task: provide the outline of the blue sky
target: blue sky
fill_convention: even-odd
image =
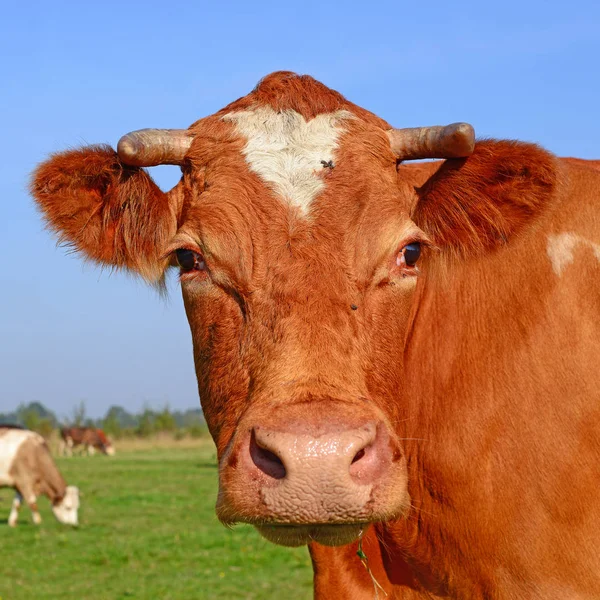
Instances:
[[[3,7],[0,28],[0,194],[2,214],[0,221],[0,412],[32,400],[41,401],[61,415],[70,415],[75,404],[84,399],[90,415],[100,417],[113,402],[138,411],[143,405],[185,408],[198,406],[190,336],[177,286],[172,279],[167,301],[128,274],[104,272],[66,253],[45,230],[26,191],[29,172],[50,153],[89,143],[115,143],[124,132],[143,127],[185,127],[249,91],[262,76],[279,69],[308,73],[397,126],[440,124],[463,120],[473,123],[479,136],[514,138],[537,142],[558,154],[600,159],[600,4],[596,2],[353,2],[162,2],[8,2]],[[178,181],[178,168],[160,167],[151,172],[165,190]]]

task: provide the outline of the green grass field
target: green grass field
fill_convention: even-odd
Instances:
[[[82,600],[134,598],[158,599],[307,599],[312,597],[312,573],[307,548],[289,549],[277,547],[263,540],[250,526],[239,526],[230,531],[218,523],[214,514],[217,481],[214,447],[208,441],[195,447],[152,448],[118,451],[115,457],[96,456],[56,459],[69,484],[78,485],[82,493],[79,527],[75,529],[60,525],[54,518],[46,497],[39,501],[43,522],[38,528],[31,523],[29,508],[22,508],[18,528],[12,529],[5,524],[13,497],[13,490],[0,489],[0,600]]]

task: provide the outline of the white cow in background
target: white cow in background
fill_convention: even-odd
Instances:
[[[16,491],[8,521],[9,526],[16,526],[19,510],[23,499],[32,511],[33,523],[38,524],[42,522],[36,502],[38,496],[45,495],[51,500],[53,513],[59,522],[70,525],[78,525],[79,491],[76,486],[67,486],[53,459],[43,437],[32,431],[13,426],[0,425],[0,487],[13,487]]]

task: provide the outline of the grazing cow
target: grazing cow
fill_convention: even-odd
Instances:
[[[598,163],[556,157],[536,145],[514,141],[474,140],[470,125],[398,130],[309,77],[279,72],[266,77],[250,94],[183,130],[144,130],[122,137],[117,152],[104,145],[55,154],[34,173],[31,190],[51,227],[70,245],[99,264],[125,268],[159,282],[169,264],[178,264],[203,409],[220,458],[217,514],[224,523],[251,522],[268,539],[284,545],[310,544],[317,598],[371,598],[380,585],[390,598],[517,599],[600,598],[600,224]],[[180,182],[165,194],[140,167],[175,163],[183,170]],[[409,166],[403,161],[421,158],[448,159]]]
[[[76,486],[67,486],[51,456],[49,449],[43,437],[32,431],[16,426],[0,425],[0,487],[13,487],[16,491],[8,521],[10,527],[16,526],[21,503],[25,500],[32,512],[33,522],[37,525],[41,523],[41,519],[36,502],[38,496],[45,495],[51,500],[53,513],[59,522],[70,525],[78,525],[79,492]]]
[[[72,456],[74,448],[81,447],[89,455],[93,455],[96,449],[105,455],[115,455],[115,450],[113,446],[102,429],[90,427],[64,427],[60,429],[61,441],[61,454]]]

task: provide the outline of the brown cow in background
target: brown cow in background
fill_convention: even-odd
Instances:
[[[96,450],[107,455],[114,455],[115,451],[114,447],[103,431],[104,430],[91,427],[64,427],[60,429],[61,441],[61,446],[60,450],[63,455],[72,456],[74,450],[78,447],[82,448],[89,455],[93,455]]]
[[[219,456],[218,517],[225,523],[252,522],[267,539],[286,545],[310,544],[317,598],[374,598],[373,576],[391,599],[600,599],[600,174],[595,163],[560,159],[532,143],[488,140],[475,143],[469,125],[398,130],[309,77],[277,72],[264,79],[250,94],[183,130],[146,130],[123,137],[117,151],[101,145],[57,154],[37,169],[30,187],[47,220],[65,242],[102,265],[127,268],[153,281],[161,280],[168,266],[177,262],[192,337],[200,398]],[[175,163],[183,169],[180,182],[165,194],[141,167]],[[410,168],[403,160],[438,157],[449,160]],[[418,90],[407,90],[402,107],[418,100]]]
[[[16,526],[20,507],[24,499],[31,509],[33,521],[36,525],[42,523],[37,504],[37,496],[46,495],[50,500],[55,517],[63,524],[78,525],[79,492],[76,486],[67,486],[51,456],[49,449],[43,437],[34,432],[20,427],[0,425],[0,487],[13,487],[16,491],[8,521],[9,526]]]

